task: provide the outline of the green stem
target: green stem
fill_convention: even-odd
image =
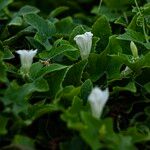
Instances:
[[[138,5],[137,0],[135,0],[135,4],[140,14],[141,15],[142,15],[141,11]]]
[[[148,37],[147,32],[146,34],[145,23],[143,20],[143,31],[146,42],[149,43],[149,41],[147,37]]]
[[[99,3],[97,14],[98,12],[99,14],[101,6],[102,2],[102,0],[100,0]]]
[[[145,25],[145,18],[143,21],[142,28],[143,26],[143,31],[146,42],[149,43],[149,41],[147,37],[148,37],[146,32]],[[142,15],[141,11],[137,2],[137,0],[135,0],[135,4],[139,12],[140,16],[142,16]]]
[[[127,16],[125,12],[123,12],[123,15],[127,24],[128,24],[129,21],[128,20]]]

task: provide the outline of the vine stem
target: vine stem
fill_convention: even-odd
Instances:
[[[140,14],[141,15],[142,15],[141,11],[137,2],[137,0],[133,0],[135,1],[135,4]]]
[[[149,36],[147,35],[145,27],[145,23],[143,21],[143,31],[145,38],[146,42],[149,43],[149,41],[147,37]]]
[[[100,11],[101,6],[102,4],[102,0],[100,0],[99,3],[97,13],[101,12]]]
[[[144,18],[142,25],[144,36],[147,43],[149,43],[149,41],[147,37],[148,37],[146,32],[145,25],[145,20]],[[133,0],[135,1],[135,4],[140,14],[141,17],[142,15],[141,11],[137,2],[137,0]]]

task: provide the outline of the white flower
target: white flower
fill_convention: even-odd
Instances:
[[[80,50],[80,54],[82,59],[84,59],[88,58],[89,55],[91,50],[92,44],[92,38],[93,34],[90,32],[85,32],[84,34],[78,35],[75,36],[74,39],[76,42],[76,43],[78,46]]]
[[[37,51],[37,49],[35,50],[28,50],[30,51],[26,50],[19,50],[15,52],[18,53],[20,55],[21,65],[21,70],[24,75],[28,75],[29,71],[30,71],[30,67],[31,67],[33,61],[33,57],[36,55]]]
[[[99,119],[102,113],[104,107],[108,99],[109,95],[109,93],[108,88],[103,91],[97,87],[93,88],[93,89],[88,97],[88,100],[90,104],[93,117],[97,118]]]

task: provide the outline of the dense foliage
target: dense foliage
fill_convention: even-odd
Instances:
[[[41,1],[35,0],[0,0],[0,149],[5,150],[54,150],[58,149],[63,150],[96,150],[101,149],[120,150],[149,149],[150,135],[150,41],[150,0],[105,0],[101,1],[91,0],[55,0],[45,0]],[[109,99],[103,111],[102,115],[99,119],[92,117],[90,105],[87,100],[91,90],[96,86],[104,89],[109,88]],[[93,35],[91,52],[87,59],[81,58],[79,49],[74,39],[75,36],[90,31]],[[34,59],[28,75],[23,75],[20,69],[21,65],[20,59],[16,51],[23,50],[37,49],[37,53]],[[130,47],[131,40],[135,45]]]

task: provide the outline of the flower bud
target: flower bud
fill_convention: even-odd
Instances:
[[[134,42],[132,40],[130,43],[130,48],[134,58],[136,59],[140,57],[138,55],[138,50]]]

